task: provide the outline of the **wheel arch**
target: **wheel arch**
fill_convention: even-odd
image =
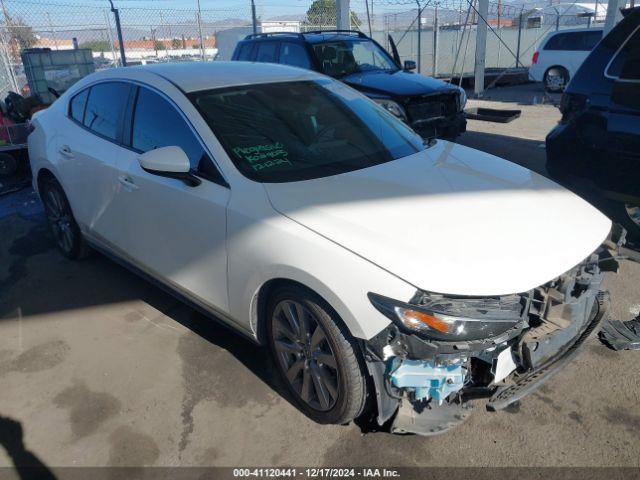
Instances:
[[[335,320],[340,323],[343,328],[353,336],[357,336],[346,323],[338,311],[330,301],[313,288],[295,279],[284,277],[277,277],[268,280],[261,285],[252,298],[251,307],[251,326],[259,343],[265,346],[267,337],[266,332],[268,301],[273,292],[282,287],[289,286],[303,289],[312,295],[317,297],[330,308],[333,314],[335,314]]]
[[[41,167],[37,172],[35,185],[37,186],[36,191],[39,196],[43,185],[45,181],[49,179],[53,179],[59,182],[59,181],[53,172],[49,168],[45,167]]]
[[[567,77],[567,80],[570,80],[571,76],[571,74],[570,70],[566,66],[558,64],[556,64],[550,66],[546,68],[543,74],[543,82],[544,82],[548,74],[551,70],[558,69],[565,72]]]

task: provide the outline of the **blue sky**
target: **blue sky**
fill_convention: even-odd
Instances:
[[[312,0],[255,0],[258,12],[267,16],[273,16],[305,13]],[[139,8],[196,9],[197,0],[113,0],[117,8]],[[250,4],[250,0],[200,0],[202,9],[225,10],[245,10]],[[374,6],[374,13],[380,13],[392,11],[400,11],[415,7],[415,3],[405,6],[394,5],[394,0],[373,0]],[[26,0],[35,3],[56,3],[86,5],[108,5],[108,0],[41,0]],[[364,0],[351,0],[351,9],[360,12],[365,12]]]

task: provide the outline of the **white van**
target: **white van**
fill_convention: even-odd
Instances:
[[[562,91],[584,60],[601,39],[603,32],[602,28],[583,28],[556,31],[547,35],[540,44],[539,50],[534,53],[529,71],[530,79],[537,82],[543,82],[547,91],[556,92]]]

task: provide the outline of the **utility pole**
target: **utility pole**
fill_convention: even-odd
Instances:
[[[368,25],[369,36],[371,37],[372,35],[372,30],[371,17],[369,7],[369,0],[365,0],[366,10]]]
[[[114,46],[115,44],[112,37],[112,33],[110,21],[108,14],[105,9],[103,12],[105,19],[105,23],[108,41],[110,46],[113,63],[114,67],[118,68],[117,67],[117,56],[115,52]]]
[[[201,15],[200,0],[197,0],[197,21],[200,44],[201,56],[202,61],[206,61],[205,52],[204,41],[202,31],[202,22]]]
[[[422,12],[421,6],[419,0],[416,1],[418,7],[417,24],[417,72],[421,74],[421,34]]]
[[[49,26],[52,37],[53,43],[54,41],[55,49],[58,50],[58,45],[56,35],[53,26],[49,12],[45,12]]]
[[[121,60],[121,66],[126,67],[127,65],[124,45],[120,20],[119,13],[118,9],[114,7],[112,0],[109,0],[111,6],[111,10],[114,14],[119,45]]]
[[[256,10],[255,1],[251,0],[252,21],[253,33],[255,36],[257,33],[257,23]]]
[[[350,13],[350,0],[336,0],[336,25],[337,29],[342,30],[351,30]]]
[[[475,76],[474,81],[474,92],[478,97],[484,90],[487,36],[487,22],[489,6],[489,0],[479,0],[478,5],[478,19],[476,35],[476,47],[474,72]]]
[[[158,50],[156,40],[155,29],[152,27],[150,27],[151,37],[152,43],[155,50],[156,58],[158,57]]]
[[[517,43],[516,60],[516,68],[518,68],[520,63],[521,38],[522,28],[524,17],[523,13],[524,9],[524,5],[521,9],[519,16],[518,29]]]
[[[432,76],[436,77],[438,70],[438,58],[439,36],[439,28],[438,9],[438,5],[436,2],[435,9],[434,23],[433,40],[433,57]]]
[[[619,20],[621,16],[620,9],[626,7],[626,0],[609,0],[607,7],[607,10],[604,27],[603,36],[606,36],[609,32],[616,24]]]

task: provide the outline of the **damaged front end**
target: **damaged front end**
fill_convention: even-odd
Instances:
[[[394,417],[391,428],[394,433],[438,434],[464,421],[470,413],[472,399],[487,398],[488,410],[500,410],[517,401],[537,388],[571,360],[580,346],[605,315],[608,307],[608,294],[600,289],[605,271],[618,271],[611,249],[603,246],[580,265],[544,285],[525,293],[493,297],[467,298],[418,291],[409,302],[401,302],[372,293],[368,296],[375,307],[392,320],[392,324],[365,344],[367,366],[376,388],[378,412],[377,422],[382,425]]]

